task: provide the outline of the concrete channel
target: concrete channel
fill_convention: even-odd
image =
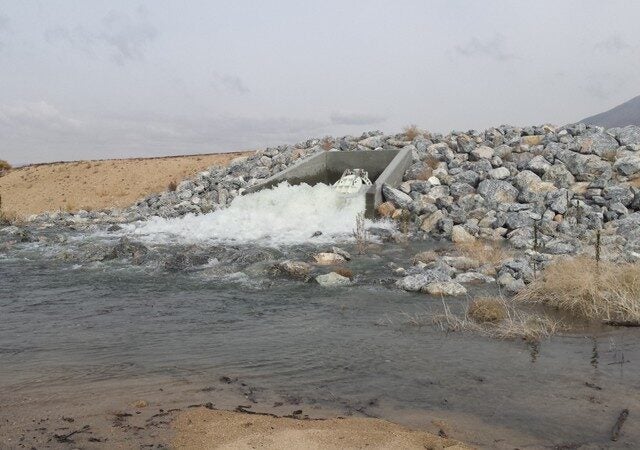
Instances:
[[[402,181],[405,172],[413,160],[410,149],[396,150],[340,151],[331,151],[319,153],[300,161],[296,164],[256,185],[250,187],[243,193],[247,194],[270,188],[284,181],[292,185],[304,183],[311,185],[319,183],[332,184],[339,180],[345,169],[363,169],[368,172],[372,185],[366,192],[366,206],[365,217],[374,218],[377,206],[383,202],[382,189],[383,183],[396,188]]]

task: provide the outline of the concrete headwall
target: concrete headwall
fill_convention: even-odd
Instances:
[[[302,183],[313,184],[321,183],[331,184],[336,182],[345,170],[358,168],[366,170],[373,184],[366,193],[366,208],[365,215],[369,218],[375,217],[375,209],[382,201],[382,185],[387,184],[395,187],[401,183],[405,172],[411,163],[412,159],[411,151],[407,149],[395,150],[327,152],[318,153],[301,161],[287,169],[246,190],[244,194],[255,192],[275,186],[281,182],[286,181],[293,185]]]

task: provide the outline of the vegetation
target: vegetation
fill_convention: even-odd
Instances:
[[[608,262],[598,262],[590,258],[580,256],[555,262],[544,270],[543,276],[533,282],[516,296],[516,300],[532,303],[538,303],[551,306],[588,320],[597,320],[612,324],[640,325],[640,263],[628,263],[616,264]]]
[[[423,135],[423,132],[414,124],[411,125],[404,128],[403,132],[406,138],[411,141],[417,137]]]
[[[479,323],[497,323],[508,317],[507,309],[502,299],[482,297],[474,300],[469,304],[467,311],[468,316],[476,322]]]
[[[4,160],[0,160],[0,173],[6,171],[8,171],[12,169],[12,167],[8,162]]]
[[[167,189],[170,192],[175,192],[177,188],[177,184],[175,180],[173,180],[169,182]]]
[[[456,248],[459,254],[470,258],[479,261],[484,264],[489,264],[494,267],[498,265],[503,261],[511,257],[512,253],[499,243],[479,240],[471,242],[456,243]]]
[[[519,310],[502,298],[496,298],[489,301],[485,300],[481,303],[474,306],[474,301],[468,306],[463,317],[453,314],[447,304],[443,302],[444,309],[443,313],[432,316],[432,322],[447,331],[470,331],[480,333],[496,339],[521,339],[532,342],[536,342],[549,337],[563,329],[562,323],[545,315],[540,315]],[[481,321],[479,320],[496,317],[495,321]]]
[[[320,146],[324,151],[328,151],[334,148],[334,140],[331,136],[326,136],[320,140]]]

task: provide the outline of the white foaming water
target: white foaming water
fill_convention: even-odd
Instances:
[[[318,184],[312,187],[306,184],[292,186],[284,182],[274,188],[243,196],[236,197],[228,208],[202,215],[189,214],[180,218],[166,219],[155,217],[149,220],[125,227],[125,231],[132,232],[146,240],[159,241],[176,241],[194,243],[210,241],[224,243],[259,243],[276,246],[298,244],[307,242],[322,243],[338,240],[351,240],[356,221],[357,214],[365,210],[365,195],[346,199],[337,194],[333,188],[324,184]],[[321,231],[322,235],[311,238],[315,231]]]

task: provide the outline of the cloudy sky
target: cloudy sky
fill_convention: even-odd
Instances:
[[[411,123],[432,131],[478,129],[501,124],[568,123],[602,111],[640,94],[640,1],[420,0],[254,1],[0,0],[0,158],[16,163],[79,159],[198,153],[251,149],[318,136],[356,134],[373,128],[395,133]]]

